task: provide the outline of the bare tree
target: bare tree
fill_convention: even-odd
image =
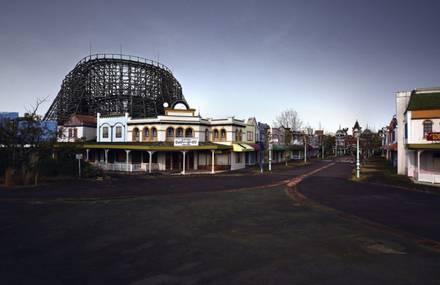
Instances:
[[[274,124],[277,127],[281,127],[288,130],[292,132],[295,132],[300,130],[303,124],[302,120],[299,117],[298,113],[294,110],[290,108],[284,111],[279,115],[276,118]]]
[[[274,122],[275,127],[280,128],[284,130],[284,142],[286,146],[290,145],[292,141],[294,133],[298,132],[301,128],[303,124],[296,111],[290,108],[284,111],[279,115],[276,118]],[[285,151],[285,158],[286,166],[290,156],[291,151]]]

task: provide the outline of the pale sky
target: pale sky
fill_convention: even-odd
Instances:
[[[55,98],[64,77],[81,58],[88,55],[90,42],[94,53],[118,53],[122,44],[123,53],[157,60],[170,67],[183,88],[184,96],[192,107],[200,109],[203,116],[210,117],[234,116],[244,119],[254,116],[260,121],[272,123],[277,114],[287,108],[295,108],[303,121],[316,128],[321,124],[327,131],[335,131],[339,126],[351,128],[357,118],[362,125],[379,128],[389,123],[395,111],[394,96],[395,91],[440,85],[440,32],[440,1],[372,0],[244,1],[88,1],[1,1],[0,6],[0,111],[17,111],[21,113],[39,97]],[[49,102],[41,108],[43,114],[49,106]]]

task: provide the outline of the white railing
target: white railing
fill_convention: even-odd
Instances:
[[[440,172],[431,171],[425,170],[421,170],[418,174],[418,181],[422,182],[435,183],[440,183]]]
[[[111,171],[130,172],[137,172],[144,171],[146,170],[142,168],[142,164],[137,164],[117,163],[112,163],[96,162],[95,165],[100,168],[107,171]]]
[[[141,167],[142,171],[144,171],[148,172],[149,166],[149,164],[147,163],[141,163]],[[152,171],[158,171],[159,169],[159,164],[157,163],[152,163]]]

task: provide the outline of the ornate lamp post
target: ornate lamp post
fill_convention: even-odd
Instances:
[[[356,152],[356,178],[359,178],[360,176],[360,169],[359,152],[359,146],[360,130],[361,132],[360,127],[358,122],[357,120],[353,128],[353,133],[356,138],[356,145],[357,143]]]

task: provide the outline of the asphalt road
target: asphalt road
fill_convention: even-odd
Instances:
[[[338,163],[314,175],[307,178],[297,186],[298,191],[308,198],[321,204],[370,221],[420,237],[426,238],[440,242],[440,196],[432,194],[417,192],[403,189],[387,185],[377,185],[369,183],[356,182],[349,180],[353,166],[347,163]]]
[[[44,184],[38,186],[6,188],[0,185],[0,199],[50,199],[67,198],[78,199],[82,198],[101,199],[125,197],[135,197],[157,195],[176,195],[192,193],[224,191],[246,188],[259,187],[266,187],[284,183],[288,180],[308,172],[312,171],[329,163],[328,161],[316,161],[304,166],[292,166],[286,169],[280,168],[270,173],[231,172],[222,174],[210,175],[166,176],[130,175],[119,175],[103,181],[85,180],[75,180]]]

